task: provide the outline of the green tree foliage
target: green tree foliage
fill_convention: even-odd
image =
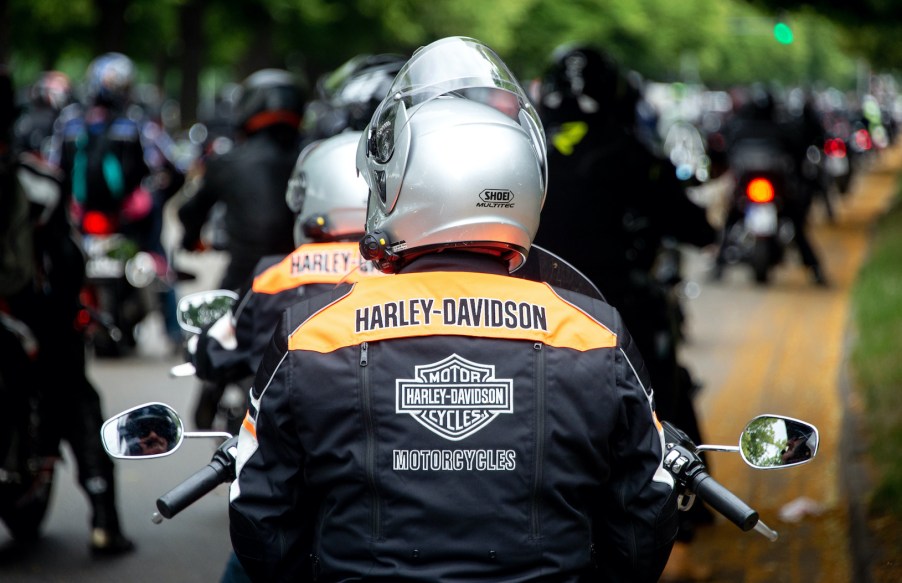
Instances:
[[[7,41],[19,84],[31,80],[41,69],[60,68],[78,78],[90,58],[103,50],[122,50],[138,61],[144,80],[164,85],[168,94],[177,96],[185,75],[203,78],[207,94],[228,81],[237,81],[259,67],[277,66],[305,72],[311,81],[357,54],[385,52],[409,53],[437,38],[452,35],[474,36],[494,47],[523,80],[540,76],[554,47],[571,42],[594,43],[648,79],[698,81],[714,87],[770,79],[784,84],[821,83],[850,88],[855,80],[854,57],[842,51],[850,45],[832,22],[808,8],[784,15],[793,30],[794,43],[781,45],[773,38],[774,13],[762,12],[758,6],[745,0],[569,0],[431,0],[255,0],[68,0],[4,0],[11,25]],[[189,7],[200,11],[202,25],[193,31],[184,16]],[[882,47],[885,36],[873,35],[867,38],[871,52]],[[191,56],[201,59],[194,72]]]

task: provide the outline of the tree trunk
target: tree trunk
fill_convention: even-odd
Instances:
[[[190,0],[181,7],[179,14],[182,45],[181,74],[180,103],[182,126],[187,128],[196,121],[199,102],[199,78],[204,59],[205,39],[203,33],[203,21],[206,4],[204,0]]]
[[[9,65],[11,44],[10,35],[10,6],[9,0],[0,0],[0,65]]]
[[[130,3],[129,0],[96,0],[96,7],[100,17],[97,38],[99,54],[113,51],[126,53],[127,49],[126,42],[126,29],[125,14]]]

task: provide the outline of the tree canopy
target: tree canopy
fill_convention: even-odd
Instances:
[[[188,107],[230,81],[238,81],[257,68],[276,65],[303,73],[312,80],[360,53],[400,52],[405,55],[437,38],[453,35],[473,36],[492,46],[523,80],[540,75],[553,49],[566,42],[593,43],[648,79],[664,81],[690,81],[719,86],[765,80],[788,84],[820,84],[852,88],[864,57],[888,67],[894,63],[874,59],[876,54],[886,54],[893,38],[886,34],[860,35],[861,27],[886,28],[880,18],[890,16],[901,22],[900,8],[880,8],[891,3],[874,0],[863,2],[874,19],[843,20],[842,1],[826,0],[817,3],[771,0],[571,0],[565,3],[554,0],[285,0],[125,0],[0,0],[5,28],[0,29],[0,60],[11,63],[17,84],[29,83],[41,70],[60,69],[79,80],[92,56],[112,49],[126,53],[138,63],[143,80],[157,84]],[[792,31],[792,42],[784,45],[775,39],[773,28],[779,19]]]

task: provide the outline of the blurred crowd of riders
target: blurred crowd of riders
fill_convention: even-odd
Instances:
[[[23,362],[2,359],[0,389],[9,393],[25,369],[32,377],[43,437],[33,454],[43,472],[59,458],[59,441],[69,441],[79,464],[79,482],[93,506],[91,549],[98,554],[118,554],[134,548],[119,528],[110,460],[101,449],[97,434],[102,421],[100,400],[86,373],[81,291],[85,267],[77,233],[82,220],[91,209],[112,209],[135,219],[121,224],[133,229],[140,247],[160,258],[161,272],[172,283],[160,292],[159,304],[169,341],[180,348],[184,340],[175,320],[176,279],[172,279],[172,253],[162,242],[164,207],[176,204],[181,231],[181,253],[216,249],[230,256],[220,287],[250,294],[260,258],[286,256],[304,242],[329,240],[327,234],[297,220],[298,209],[286,205],[286,193],[305,146],[339,134],[362,131],[406,57],[392,54],[357,55],[311,85],[286,69],[265,69],[222,87],[197,124],[181,129],[171,101],[153,87],[138,84],[136,66],[126,54],[110,53],[95,58],[83,79],[73,80],[60,71],[47,71],[15,92],[13,83],[24,83],[6,71],[2,164],[5,246],[15,241],[13,190],[25,195],[28,265],[18,265],[4,254],[0,312],[30,329],[38,344]],[[703,441],[692,402],[699,388],[680,358],[681,326],[679,246],[689,245],[709,251],[713,276],[719,277],[725,264],[719,248],[732,218],[724,201],[697,202],[707,183],[731,180],[730,147],[736,136],[772,122],[792,140],[793,171],[804,183],[793,219],[801,259],[817,284],[828,283],[829,258],[819,257],[804,232],[813,203],[821,204],[827,217],[835,220],[837,201],[852,191],[858,172],[897,138],[895,87],[879,77],[862,96],[831,89],[781,89],[763,84],[695,93],[697,105],[690,113],[674,113],[685,100],[662,112],[649,83],[591,45],[568,45],[556,49],[543,75],[527,84],[548,136],[549,189],[536,243],[564,257],[594,281],[609,302],[618,308],[647,361],[656,389],[658,415],[685,430],[698,444]],[[194,420],[199,427],[210,427],[223,384],[214,382],[206,385]],[[712,520],[702,508],[686,515],[679,540],[688,545],[696,528]],[[680,545],[673,554],[675,576],[703,576],[680,564]],[[81,411],[76,422],[66,411]]]

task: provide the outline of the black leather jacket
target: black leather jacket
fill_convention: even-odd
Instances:
[[[232,485],[230,508],[232,544],[243,565],[255,581],[631,581],[657,581],[676,533],[676,512],[672,480],[661,468],[663,437],[652,411],[652,396],[644,366],[615,310],[602,302],[544,284],[508,277],[504,265],[490,258],[464,253],[443,253],[419,258],[398,275],[365,280],[296,304],[286,312],[258,370],[247,417],[240,433],[237,480]]]
[[[272,134],[269,128],[259,131],[222,156],[209,159],[201,187],[178,211],[178,217],[184,228],[182,247],[193,250],[200,239],[202,228],[213,206],[221,200],[226,206],[224,226],[228,236],[227,250],[231,258],[221,285],[226,288],[245,290],[250,283],[255,265],[262,257],[275,254],[284,256],[294,249],[293,225],[294,217],[285,202],[285,193],[290,175],[300,151],[300,144],[298,136],[289,141],[286,136]]]

